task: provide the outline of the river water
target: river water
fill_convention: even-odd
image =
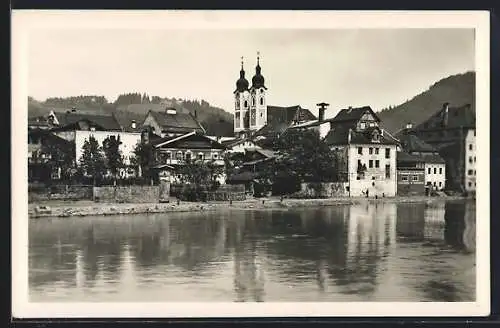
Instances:
[[[442,301],[475,301],[475,203],[470,201],[400,204],[386,203],[280,210],[232,210],[213,212],[71,218],[31,219],[29,223],[29,283],[30,301],[98,302],[239,301]]]

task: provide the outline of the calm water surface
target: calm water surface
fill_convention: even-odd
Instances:
[[[235,210],[207,213],[175,213],[148,215],[73,218],[31,219],[29,225],[29,288],[31,301],[119,302],[190,301],[475,301],[475,203],[466,202],[395,204],[387,203],[273,211]]]

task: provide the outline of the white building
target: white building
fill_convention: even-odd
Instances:
[[[397,191],[396,168],[396,154],[398,141],[385,131],[379,128],[380,119],[369,106],[358,108],[350,108],[341,110],[334,119],[330,120],[332,126],[325,139],[332,149],[338,151],[341,159],[339,165],[348,185],[350,196],[389,197],[395,196]]]
[[[444,159],[439,155],[439,151],[431,145],[420,139],[412,130],[413,126],[411,123],[408,123],[405,128],[398,132],[396,136],[399,139],[402,150],[411,155],[422,158],[425,170],[425,186],[431,186],[436,190],[443,190],[446,186],[446,164]]]
[[[468,129],[466,133],[465,144],[465,181],[464,185],[466,191],[471,191],[476,190],[476,133],[475,129]]]
[[[121,143],[119,149],[123,157],[125,165],[130,165],[130,158],[134,156],[134,150],[136,146],[141,140],[141,134],[139,133],[124,132],[114,131],[84,131],[77,130],[75,133],[75,143],[76,157],[77,163],[81,157],[83,153],[83,146],[86,140],[93,136],[101,147],[105,139],[109,137],[119,139]]]

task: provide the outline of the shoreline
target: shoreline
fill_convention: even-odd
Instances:
[[[96,216],[124,215],[137,214],[183,212],[200,212],[232,209],[241,210],[285,210],[295,208],[347,205],[371,203],[430,203],[444,201],[462,200],[471,199],[463,196],[444,196],[440,197],[418,196],[398,196],[387,198],[377,198],[351,197],[320,199],[296,199],[286,198],[282,201],[278,198],[270,197],[272,198],[249,199],[244,201],[224,202],[181,202],[178,206],[176,200],[165,203],[122,203],[64,202],[60,204],[48,202],[46,204],[42,203],[32,203],[28,204],[28,218],[37,218],[73,217]],[[49,210],[43,210],[38,207],[48,206]]]

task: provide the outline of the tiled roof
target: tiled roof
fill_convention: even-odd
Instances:
[[[432,146],[419,138],[413,133],[404,130],[401,132],[397,136],[401,143],[402,148],[406,151],[411,153],[412,152],[437,152],[437,150]]]
[[[87,121],[92,123],[96,125],[104,130],[113,131],[121,131],[121,126],[113,115],[97,115],[85,114],[77,112],[72,112],[68,113],[63,113],[56,116],[59,122],[59,126],[62,127],[75,124],[81,121]]]
[[[204,133],[205,131],[199,122],[189,113],[184,113],[176,112],[175,114],[171,114],[166,112],[160,112],[150,111],[151,115],[154,117],[158,124],[162,127],[163,131],[176,132],[190,132],[194,130]]]
[[[318,119],[308,110],[297,105],[295,106],[286,107],[274,106],[267,106],[267,124],[262,128],[256,132],[255,136],[263,136],[271,134],[281,134],[292,125],[294,121],[299,122],[309,121]]]
[[[376,120],[380,122],[380,120],[373,110],[372,110],[370,106],[362,106],[364,107],[354,108],[346,108],[341,110],[334,118],[329,120],[330,121],[334,122],[338,122],[357,121],[358,120],[368,111],[374,116]]]
[[[139,119],[140,116],[131,114],[130,112],[120,111],[115,111],[114,115],[116,119],[122,128],[124,132],[135,132],[139,133],[143,130],[142,124],[144,120],[144,115]],[[133,127],[132,129],[132,123],[134,120],[136,124],[134,129]]]
[[[397,161],[398,163],[402,162],[411,163],[423,163],[424,161],[422,158],[417,156],[411,155],[405,152],[399,152],[398,150],[397,155]]]
[[[436,154],[423,154],[421,156],[426,163],[441,164],[445,164],[445,161],[440,155]]]
[[[458,107],[448,107],[447,124],[443,126],[443,124],[446,119],[446,111],[444,107],[429,118],[417,126],[414,130],[423,130],[450,129],[456,128],[467,127],[474,128],[476,124],[475,110],[474,106],[468,104]]]
[[[189,150],[198,149],[224,149],[224,146],[218,142],[208,137],[201,133],[191,132],[181,136],[173,136],[161,138],[156,139],[151,141],[151,144],[157,148],[163,147],[168,148],[174,148],[191,149]]]
[[[383,130],[378,129],[381,131],[380,138],[380,142],[372,142],[371,134],[373,130],[379,128],[373,128],[362,131],[357,132],[351,128],[351,137],[349,142],[349,131],[350,125],[338,124],[334,124],[326,136],[325,141],[330,145],[336,145],[357,144],[375,144],[394,145],[398,144],[397,140]]]

